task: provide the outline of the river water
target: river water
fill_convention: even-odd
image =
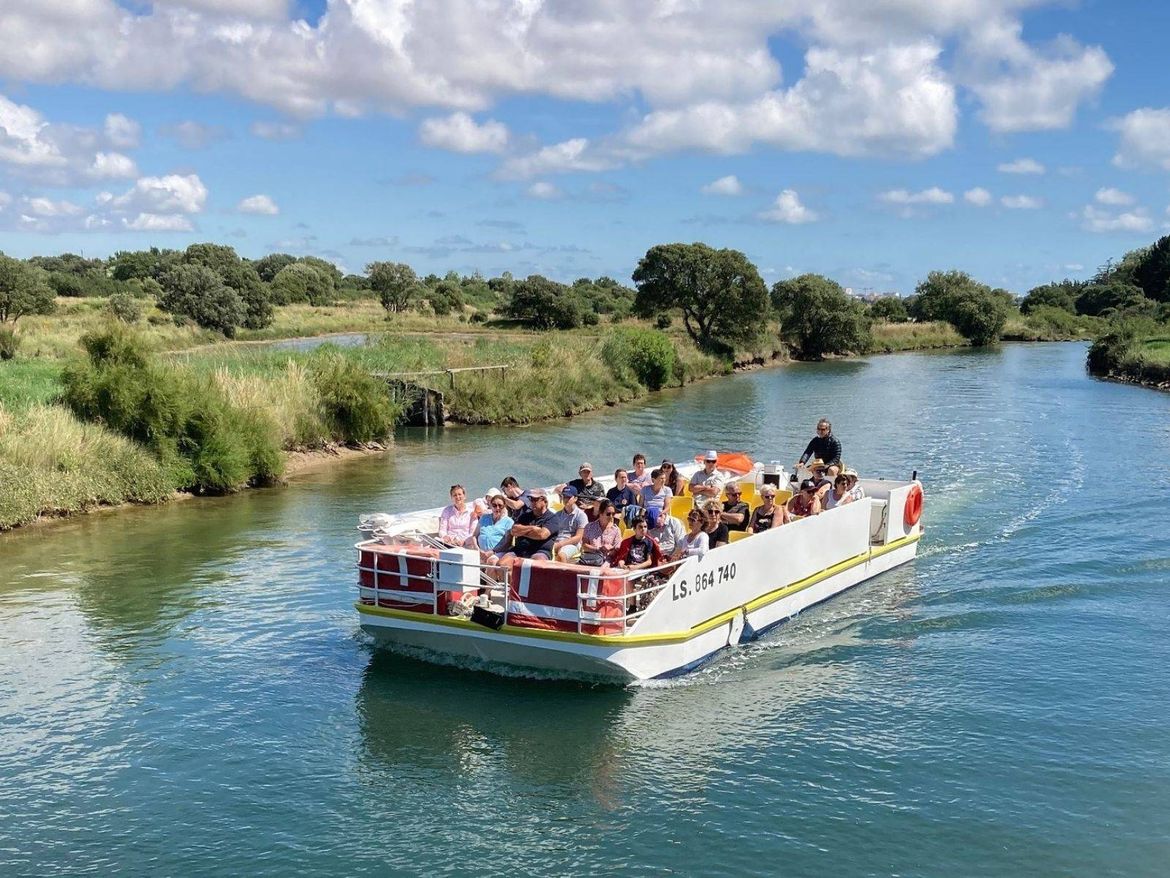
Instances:
[[[652,402],[538,427],[406,432],[391,457],[342,465],[282,489],[97,515],[0,537],[0,874],[321,874],[1050,875],[1166,875],[1170,862],[1170,396],[1087,378],[1082,345],[1007,345],[1001,350],[899,355],[754,372],[659,395]],[[791,462],[821,415],[831,416],[849,461],[865,474],[903,476],[918,468],[926,486],[926,535],[917,561],[854,589],[686,679],[625,689],[509,678],[376,652],[356,626],[351,548],[358,513],[439,504],[454,480],[479,492],[511,471],[528,484],[571,476],[583,459],[607,468],[639,451],[681,457],[713,445]]]

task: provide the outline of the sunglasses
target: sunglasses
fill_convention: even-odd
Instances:
[[[502,502],[494,502],[490,505],[494,508],[504,508],[506,504]]]

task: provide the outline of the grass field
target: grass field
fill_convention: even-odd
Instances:
[[[1137,353],[1142,359],[1151,364],[1170,367],[1170,336],[1158,336],[1144,339],[1137,349]]]

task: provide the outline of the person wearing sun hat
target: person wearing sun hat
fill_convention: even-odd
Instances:
[[[848,480],[848,488],[850,496],[856,501],[865,498],[865,493],[863,488],[859,482],[859,478],[857,472],[851,468],[846,468],[842,473]]]
[[[691,477],[689,484],[689,490],[696,499],[696,503],[704,503],[712,499],[717,499],[724,489],[726,479],[717,469],[718,455],[715,450],[708,450],[703,458],[703,469]]]

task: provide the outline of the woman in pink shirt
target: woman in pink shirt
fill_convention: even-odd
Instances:
[[[450,491],[451,503],[440,512],[438,535],[440,540],[454,546],[473,545],[478,525],[478,519],[473,509],[466,504],[466,494],[463,485],[452,485]]]

